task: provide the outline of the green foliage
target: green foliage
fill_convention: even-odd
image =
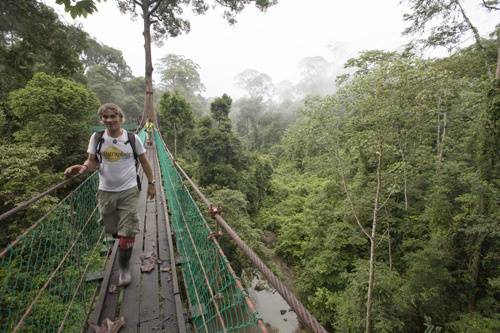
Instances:
[[[440,22],[441,27],[433,27],[430,34],[425,41],[426,45],[433,46],[445,46],[457,44],[463,36],[464,32],[468,32],[469,28],[466,22],[460,15],[461,6],[458,1],[453,0],[441,1],[414,1],[409,1],[411,7],[411,11],[404,15],[404,19],[412,24],[404,32],[408,34],[423,33],[427,25],[431,22],[436,21]]]
[[[51,8],[42,3],[32,0],[20,0],[18,1],[1,1],[0,6],[1,17],[0,23],[0,100],[4,99],[7,92],[23,87],[36,71],[41,71],[67,77],[75,76],[81,79],[82,69],[79,57],[86,45],[85,33],[78,28],[63,24]]]
[[[391,271],[385,264],[377,264],[377,287],[374,296],[375,301],[374,305],[374,332],[401,332],[405,331],[405,326],[401,317],[405,308],[406,299],[400,288],[403,282],[402,277],[396,272]],[[337,319],[335,322],[335,329],[341,332],[359,332],[364,330],[365,323],[364,321],[366,309],[365,303],[368,275],[367,262],[363,261],[357,261],[353,272],[343,274],[344,279],[347,281],[347,286],[342,292],[336,293],[330,296],[337,312]]]
[[[219,124],[224,121],[228,121],[228,116],[231,108],[232,100],[227,94],[223,94],[223,96],[217,98],[210,104],[210,108],[211,114],[214,120],[218,122]]]
[[[246,164],[246,159],[243,153],[240,141],[236,137],[232,132],[229,121],[224,121],[218,127],[212,128],[210,118],[205,118],[205,120],[201,120],[201,124],[197,130],[194,140],[193,148],[197,155],[199,163],[199,182],[201,186],[206,186],[211,184],[236,189],[238,188],[238,172],[244,168]]]
[[[144,78],[137,77],[133,77],[130,69],[123,57],[121,51],[99,43],[91,38],[87,37],[88,46],[85,50],[82,61],[85,67],[86,71],[87,86],[96,94],[101,104],[112,101],[117,104],[120,105],[126,116],[126,123],[136,125],[142,116],[144,99],[145,83]]]
[[[497,314],[493,315],[493,317],[485,317],[478,313],[469,313],[461,316],[460,319],[450,324],[450,331],[456,333],[490,333],[497,332],[500,328],[500,316]]]
[[[190,59],[186,59],[184,56],[173,54],[169,54],[159,60],[161,80],[163,88],[169,91],[175,91],[187,98],[198,94],[205,90],[205,88],[201,81],[199,73],[200,66]]]
[[[181,153],[185,149],[189,142],[194,125],[194,118],[191,110],[191,106],[183,96],[175,91],[171,93],[169,92],[164,93],[161,98],[159,111],[160,121],[160,126],[164,137],[168,146],[174,147],[174,155],[177,156],[177,152]]]
[[[5,123],[5,114],[3,109],[1,105],[0,106],[0,130],[2,129]]]
[[[159,43],[168,37],[175,37],[190,30],[190,22],[185,18],[181,16],[186,7],[190,7],[198,15],[204,14],[210,9],[210,1],[204,0],[189,1],[183,0],[168,1],[162,0],[154,2],[149,1],[145,3],[149,13],[154,12],[154,21],[151,27],[153,40]],[[253,3],[258,9],[263,11],[277,2],[276,0],[226,0],[215,3],[224,9],[223,15],[225,19],[233,25],[236,21],[236,15],[244,9],[246,5]],[[142,0],[118,0],[117,2],[120,9],[123,13],[127,12],[136,15],[136,10],[142,10]],[[82,2],[90,2],[95,3],[94,0],[79,0]]]
[[[212,202],[222,206],[223,210],[224,219],[230,222],[231,226],[242,239],[264,260],[268,259],[269,254],[261,240],[262,238],[262,231],[255,226],[248,214],[248,203],[244,193],[238,191],[225,188],[210,191],[210,198]],[[237,248],[236,244],[232,241],[228,235],[224,235],[220,240],[221,245],[233,267],[237,272],[241,272],[243,267],[253,267],[246,255]]]
[[[3,157],[0,161],[0,167],[2,171],[0,174],[0,212],[4,212],[29,199],[36,195],[45,191],[49,186],[54,184],[61,180],[60,175],[54,174],[52,169],[48,167],[52,158],[56,155],[54,148],[47,148],[29,143],[16,143],[14,144],[0,144]],[[18,235],[24,228],[28,227],[33,220],[39,218],[45,212],[47,212],[56,201],[56,198],[49,196],[30,207],[28,211],[16,215],[12,218],[5,221],[1,224],[0,248],[3,248],[11,240],[13,236]]]
[[[66,11],[69,12],[73,19],[79,16],[87,17],[88,14],[91,14],[97,11],[96,3],[102,0],[78,0],[75,2],[71,0],[56,0],[56,3],[59,4],[64,5]]]
[[[95,66],[101,66],[106,72],[110,74],[113,79],[118,82],[122,82],[132,78],[131,70],[124,59],[121,51],[100,43],[93,39],[88,37],[87,40],[87,46],[84,51],[84,55],[82,62],[87,70]]]
[[[425,61],[412,56],[374,51],[366,52],[347,63],[355,70],[332,97],[306,99],[298,121],[287,128],[280,146],[273,147],[274,174],[258,215],[258,225],[277,234],[275,251],[295,270],[295,287],[307,305],[328,329],[349,332],[363,331],[365,326],[369,243],[360,226],[370,231],[377,183],[377,159],[381,155],[379,206],[376,239],[377,248],[373,305],[373,325],[376,332],[422,332],[431,327],[455,331],[491,331],[498,319],[493,311],[499,270],[493,263],[498,256],[499,233],[498,180],[497,92],[488,79],[483,55],[491,53],[490,64],[496,61],[494,43],[485,42],[485,52],[472,47],[445,59]]]
[[[58,78],[42,73],[37,73],[26,87],[13,92],[9,96],[9,106],[13,111],[20,128],[14,135],[16,142],[22,142],[27,143],[32,142],[40,146],[52,149],[57,154],[49,165],[60,169],[70,164],[80,161],[88,140],[90,120],[95,113],[99,104],[95,95],[82,85],[62,78]]]

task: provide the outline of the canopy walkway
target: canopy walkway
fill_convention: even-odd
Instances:
[[[147,201],[145,189],[141,193],[138,213],[141,223],[131,258],[132,284],[125,288],[116,287],[118,278],[117,243],[104,233],[96,206],[98,179],[97,172],[88,177],[73,191],[0,253],[0,332],[119,332],[237,332],[267,332],[266,324],[260,318],[240,280],[231,267],[210,227],[184,183],[188,182],[204,203],[211,207],[209,202],[171,156],[159,134],[155,133],[154,145],[147,148],[147,156],[153,167],[155,175],[157,197]],[[302,322],[316,332],[327,332],[227,224],[216,209],[211,209],[211,215],[292,307]],[[140,136],[143,141],[145,134],[141,131]],[[0,222],[6,215],[0,216]],[[141,171],[140,176],[146,181]]]

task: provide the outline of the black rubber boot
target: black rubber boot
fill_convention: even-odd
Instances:
[[[130,284],[131,280],[131,275],[129,265],[129,263],[131,256],[133,248],[123,249],[118,248],[118,253],[119,273],[119,277],[118,286],[122,286],[125,287]]]

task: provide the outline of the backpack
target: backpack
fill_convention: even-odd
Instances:
[[[102,131],[95,132],[95,147],[96,157],[99,163],[103,162],[102,161],[102,156],[100,153],[101,148],[104,141],[103,134],[104,136],[104,130]],[[136,171],[138,171],[139,164],[138,160],[138,156],[136,152],[135,141],[136,141],[135,134],[133,133],[127,132],[128,140],[124,143],[126,144],[130,144],[131,146],[135,162]],[[137,175],[137,185],[140,192],[141,189],[141,183],[140,178],[138,172]]]

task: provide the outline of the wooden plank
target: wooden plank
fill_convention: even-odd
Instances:
[[[157,193],[161,193],[162,199],[157,201],[157,209],[159,213],[158,223],[159,221],[159,239],[161,258],[166,254],[168,257],[168,262],[171,269],[170,273],[162,274],[160,282],[162,287],[163,307],[164,314],[163,323],[164,332],[175,332],[186,333],[186,328],[183,311],[183,305],[180,296],[180,290],[178,284],[176,263],[172,235],[173,235],[170,224],[169,215],[171,214],[168,210],[166,199],[162,182],[157,182]],[[156,162],[157,169],[159,170],[158,160]],[[170,309],[173,304],[176,309]],[[157,179],[162,179],[159,175]],[[165,244],[168,248],[164,248]],[[169,277],[171,280],[167,281]]]
[[[156,204],[158,215],[158,239],[159,249],[158,247],[159,256],[162,261],[161,268],[169,267],[171,271],[162,271],[160,268],[160,290],[161,312],[162,324],[163,332],[177,332],[178,328],[176,308],[172,275],[172,264],[176,265],[172,261],[169,246],[170,241],[167,232],[166,224],[168,223],[162,203],[165,199],[159,182],[156,187],[157,194],[159,194]]]
[[[89,282],[101,280],[104,278],[104,271],[99,271],[97,272],[91,272],[87,273],[85,278],[85,282]]]
[[[158,262],[154,268],[154,270],[148,273],[146,272],[142,273],[141,299],[140,308],[140,323],[139,332],[151,332],[154,327],[158,331],[161,326],[159,315],[159,310],[160,308],[159,301],[158,282],[159,270]],[[158,258],[157,243],[157,232],[156,209],[155,200],[146,202],[146,214],[145,221],[143,253],[145,255],[149,255],[151,254]],[[154,149],[148,150],[148,159],[154,170]]]
[[[139,332],[149,332],[151,327],[160,327],[159,312],[160,305],[159,302],[159,266],[157,262],[152,272],[142,272],[141,300],[140,307],[140,319],[141,323],[146,323],[144,330],[141,326]],[[156,211],[155,200],[147,203],[147,208],[145,224],[144,245],[144,254],[149,256],[150,254],[158,258],[157,243]]]
[[[139,226],[139,233],[136,235],[135,242],[130,261],[130,266],[132,278],[132,283],[123,290],[123,296],[120,309],[120,317],[123,316],[125,320],[126,325],[120,332],[138,332],[138,328],[140,320],[139,315],[141,280],[140,266],[141,264],[140,256],[143,251],[144,223],[145,218],[147,189],[143,186],[140,195],[138,208]],[[147,184],[147,179],[142,172],[141,180],[143,184]]]
[[[110,279],[112,272],[113,267],[116,260],[117,254],[116,256],[118,246],[118,242],[115,242],[113,246],[111,254],[108,259],[105,266],[103,281],[102,281],[98,298],[96,302],[95,308],[90,317],[88,321],[89,325],[89,332],[95,331],[91,327],[91,325],[95,325],[100,324],[100,318],[103,307],[108,293],[107,293],[109,286]]]
[[[104,319],[108,318],[114,321],[117,318],[115,318],[119,302],[119,290],[115,293],[112,294],[108,292],[112,285],[117,286],[119,274],[117,254],[115,261],[109,283],[105,302],[99,320],[100,325]]]

